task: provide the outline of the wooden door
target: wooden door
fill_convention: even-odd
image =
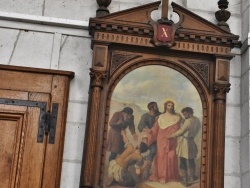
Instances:
[[[0,158],[0,188],[54,188],[59,187],[62,158],[63,142],[64,138],[67,101],[69,78],[69,74],[63,75],[47,74],[39,72],[35,69],[25,69],[25,71],[7,70],[0,70]],[[58,111],[55,125],[56,127],[55,138],[51,145],[49,138],[50,132],[42,134],[39,139],[38,129],[41,125],[41,120],[46,117],[41,115],[48,111],[52,111],[52,104],[58,104]],[[46,104],[46,107],[41,107],[35,105],[38,104]]]

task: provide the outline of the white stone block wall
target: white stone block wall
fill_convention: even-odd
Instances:
[[[231,88],[227,96],[226,115],[226,127],[225,150],[225,165],[224,188],[241,188],[240,161],[240,149],[241,127],[241,122],[240,99],[240,93],[241,71],[241,58],[239,48],[232,51],[236,56],[231,60],[230,67],[230,78]]]
[[[61,183],[61,187],[68,188],[78,187],[79,183],[82,155],[85,130],[85,123],[88,99],[89,77],[89,71],[92,61],[92,52],[90,45],[91,40],[86,29],[81,36],[76,36],[64,35],[64,33],[51,33],[27,30],[8,29],[0,27],[0,60],[1,64],[13,65],[52,69],[66,70],[75,72],[75,78],[71,81],[70,88],[66,129],[65,142],[65,147],[63,157],[63,162]],[[34,29],[37,24],[33,24]]]
[[[250,44],[250,7],[249,9],[250,4],[249,0],[242,0],[241,10],[242,16],[241,14],[242,24],[242,46],[241,50],[242,58],[241,83],[241,116],[242,122],[241,129],[240,152],[240,158],[241,176],[242,188],[248,188],[250,184],[250,172],[249,174],[250,166],[250,140],[249,138],[250,134],[250,126],[249,128],[250,113],[249,109],[250,109],[249,103],[250,89],[249,84],[250,86],[250,76],[249,72],[250,62],[250,48],[249,50]]]
[[[92,51],[90,47],[91,40],[87,28],[89,17],[94,17],[98,6],[94,0],[0,0],[0,63],[4,64],[73,71],[76,73],[75,78],[71,81],[69,99],[64,151],[61,184],[61,188],[78,188],[79,183],[84,137],[89,85],[89,71],[92,61]],[[227,99],[226,128],[225,172],[225,188],[249,187],[249,95],[249,64],[250,60],[249,49],[250,42],[245,42],[244,52],[237,48],[232,51],[235,55],[231,62],[230,69],[230,74],[231,90],[228,95]],[[228,22],[234,34],[240,35],[242,41],[250,41],[249,28],[249,0],[229,0],[229,9],[232,15]],[[214,12],[218,10],[217,0],[174,0],[174,1],[210,21],[216,23]],[[113,0],[109,8],[110,12],[114,12],[153,2],[158,0]],[[179,19],[172,11],[170,6],[169,16],[175,20]],[[156,18],[160,15],[160,11],[156,12]],[[43,26],[40,22],[44,22]]]

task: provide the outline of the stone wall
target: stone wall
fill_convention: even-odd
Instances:
[[[249,8],[250,4],[248,0],[242,0],[242,6],[241,10],[242,15],[241,20],[242,18],[242,46],[241,50],[242,58],[241,83],[241,120],[242,118],[241,126],[240,149],[240,158],[241,176],[242,188],[248,188],[250,183],[250,176],[249,172],[250,166],[250,159],[249,130],[250,130],[249,123],[250,116],[249,113],[250,113],[249,108],[250,108],[249,103],[249,95],[250,97],[249,87],[250,73],[249,75],[250,57],[249,51],[250,41],[250,10]]]
[[[94,0],[0,0],[0,63],[2,64],[44,68],[73,71],[77,74],[71,82],[66,130],[61,183],[61,188],[77,188],[79,184],[80,172],[84,138],[86,113],[87,109],[89,80],[89,71],[92,61],[92,51],[90,47],[91,40],[87,29],[89,17],[94,17],[98,6]],[[226,130],[225,187],[230,188],[241,187],[242,181],[242,188],[248,187],[249,183],[249,58],[249,44],[250,39],[249,32],[249,0],[242,0],[242,5],[240,0],[229,0],[229,9],[232,15],[228,22],[233,33],[241,36],[244,45],[244,50],[234,49],[235,56],[232,60],[230,74],[231,90],[228,95],[226,121]],[[183,6],[214,23],[216,23],[214,12],[218,10],[217,4],[217,0],[175,0],[175,2]],[[152,0],[113,0],[109,8],[110,12],[114,12],[141,5],[153,2]],[[175,20],[179,20],[177,15],[171,11],[170,6],[169,16]],[[155,11],[155,17],[159,16],[159,12]]]

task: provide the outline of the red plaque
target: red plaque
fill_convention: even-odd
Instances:
[[[157,27],[157,40],[163,43],[170,42],[172,37],[172,26],[164,24],[158,24]]]

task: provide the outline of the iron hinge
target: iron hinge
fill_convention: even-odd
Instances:
[[[50,114],[50,110],[46,112],[47,104],[47,102],[34,101],[24,100],[12,99],[0,98],[0,104],[9,105],[23,106],[32,107],[36,107],[40,109],[40,113],[38,127],[37,142],[39,143],[43,143],[44,135],[48,135],[50,144],[54,144],[55,142],[56,125],[57,121],[58,105],[58,103],[53,103],[52,106],[52,110]]]
[[[45,115],[45,134],[48,135],[48,132],[49,134],[51,124],[50,123],[50,115],[51,117],[50,111],[47,111]]]
[[[52,112],[48,111],[43,115],[45,116],[44,119],[45,119],[44,130],[45,136],[46,134],[49,138],[49,142],[50,144],[54,144],[55,142],[56,125],[57,121],[58,107],[58,103],[53,103],[52,106]],[[43,136],[43,131],[41,131],[41,135]]]

